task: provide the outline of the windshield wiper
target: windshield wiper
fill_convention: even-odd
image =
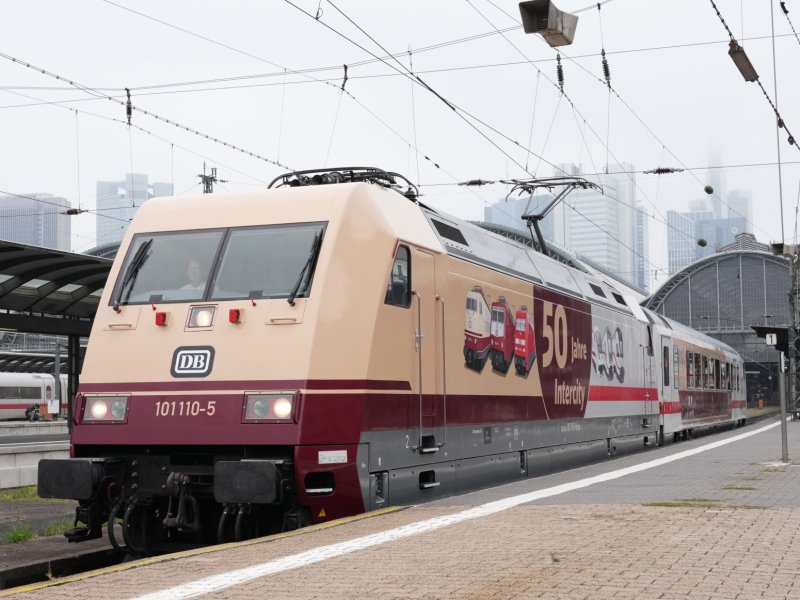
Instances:
[[[148,252],[151,245],[154,239],[151,238],[143,243],[139,248],[133,258],[126,272],[113,303],[113,309],[119,313],[119,306],[121,298],[126,287],[130,284],[131,288],[140,270],[150,256]],[[130,296],[130,288],[127,295]]]
[[[302,283],[305,278],[307,282],[310,278],[310,274],[313,273],[313,267],[318,256],[321,245],[322,237],[322,231],[318,231],[314,238],[308,258],[301,270],[298,279],[289,296],[286,301],[293,307],[295,304],[295,299],[300,289]]]

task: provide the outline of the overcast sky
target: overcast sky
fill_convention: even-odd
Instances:
[[[16,193],[47,192],[68,198],[76,207],[95,208],[96,181],[122,179],[127,172],[148,173],[151,181],[174,182],[175,194],[198,193],[203,161],[218,168],[224,190],[255,190],[285,170],[269,160],[294,169],[366,165],[402,172],[421,184],[426,203],[464,218],[483,218],[483,206],[505,196],[504,186],[465,189],[452,184],[462,180],[553,175],[552,163],[580,162],[586,174],[604,170],[606,162],[630,162],[639,172],[660,166],[692,169],[683,173],[663,176],[636,174],[639,197],[651,218],[651,270],[667,268],[664,217],[668,209],[685,210],[711,179],[707,167],[726,166],[726,188],[753,190],[755,235],[764,242],[793,237],[800,179],[800,152],[781,130],[784,228],[781,232],[775,117],[758,84],[745,82],[728,55],[728,35],[709,0],[609,0],[600,9],[585,0],[558,0],[557,7],[580,15],[574,44],[561,49],[566,97],[556,88],[556,52],[538,36],[523,34],[516,2],[504,0],[335,0],[296,0],[297,8],[282,0],[247,1],[5,0],[0,34],[0,104],[0,191]],[[768,94],[775,100],[770,13],[773,4],[778,83],[778,106],[789,129],[800,138],[800,42],[776,2],[716,0],[722,16],[751,59]],[[256,159],[135,111],[128,129],[124,107],[9,60],[10,56],[100,92],[124,99],[124,88],[131,88],[133,104],[270,160]],[[398,74],[398,62],[373,60],[385,54],[376,44],[395,54],[441,96],[475,118],[461,117],[432,93]],[[82,214],[73,220],[73,249],[81,251],[94,246],[95,214]],[[605,47],[615,93],[608,98],[599,53]],[[796,30],[800,25],[800,0],[786,0]],[[347,95],[340,92],[345,63],[348,67]],[[475,36],[471,41],[441,44]]]

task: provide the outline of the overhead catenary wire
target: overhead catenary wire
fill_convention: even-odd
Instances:
[[[291,168],[281,163],[215,137],[162,116],[152,111],[145,110],[136,106],[131,106],[132,110],[168,124],[229,148],[236,151],[291,171]],[[67,83],[75,88],[95,97],[103,98],[127,108],[127,102],[101,93],[68,78],[29,63],[0,51],[0,57],[48,76]]]
[[[788,143],[800,149],[797,145],[796,140],[789,129],[779,112],[776,104],[769,95],[760,80],[756,79],[755,81],[758,85],[767,101],[770,105],[778,121],[778,127],[786,130]],[[723,26],[728,33],[731,41],[736,41],[730,29],[725,21],[714,0],[709,0]],[[774,34],[771,36],[774,41]]]
[[[277,86],[322,83],[334,85],[341,78],[337,77],[308,79],[293,81],[210,87],[180,90],[167,90],[166,88],[182,87],[284,76],[284,70],[278,72],[226,77],[221,78],[149,85],[129,88],[137,92],[138,97],[155,95],[195,93]],[[521,61],[508,61],[496,63],[475,64],[420,70],[416,72],[421,75],[445,73],[526,65],[530,62],[538,64],[555,62],[556,58],[541,58],[541,59]],[[715,40],[716,41],[698,42],[614,51],[607,51],[607,56],[631,53],[659,51],[711,45],[727,44],[727,41]],[[65,104],[106,100],[102,97],[78,98],[35,103],[0,106],[0,109],[11,109],[37,106],[53,102]],[[30,90],[63,91],[76,89],[71,87],[43,86],[0,86],[0,90]],[[397,72],[356,75],[349,74],[349,79],[366,79],[391,78],[403,76]],[[341,69],[341,65],[292,70],[291,74],[297,75]],[[125,94],[113,94],[117,92],[124,92],[124,88],[92,87],[117,99],[125,99]],[[570,56],[570,60],[594,58],[601,55],[595,53]],[[769,40],[770,36],[758,36],[741,40],[743,41]],[[351,68],[365,64],[371,64],[379,61],[375,60],[349,64]],[[519,27],[511,27],[498,30],[502,32],[513,31]],[[776,34],[776,38],[786,37],[792,34]],[[463,40],[471,41],[471,38],[462,38],[452,43],[457,43]],[[421,49],[415,49],[414,53],[419,53]],[[498,31],[491,31],[492,36]]]
[[[307,74],[286,68],[264,58],[242,50],[165,21],[108,0],[101,0],[105,3],[182,32],[186,34],[203,40],[207,42],[281,69],[286,73],[299,74],[313,81],[331,86],[335,89],[338,88],[333,83],[316,79]],[[411,144],[392,127],[359,100],[342,85],[340,91],[345,93],[364,110],[393,133],[409,145]],[[433,160],[414,144],[414,151],[421,155],[437,169],[441,168],[438,162]],[[314,16],[308,15],[320,22],[321,10]],[[458,179],[453,176],[454,181]]]
[[[794,36],[797,40],[800,45],[800,38],[790,17],[789,16],[789,12],[784,1],[779,2],[782,12],[786,19],[789,24]]]
[[[400,67],[395,67],[387,61],[383,62],[390,68],[417,82],[442,102],[479,135],[521,169],[526,172],[524,166],[520,163],[466,117],[468,116],[486,126],[483,122],[451,102],[436,91],[416,74],[409,73],[407,68],[396,56],[391,57]],[[329,0],[329,4],[364,35],[384,52],[389,54],[386,49],[354,21],[335,4]],[[330,25],[320,20],[318,22],[334,33],[373,57],[378,58],[376,54],[357,42],[342,33]],[[312,17],[309,13],[290,0],[283,0],[288,4],[307,16]]]
[[[666,145],[622,97],[614,87],[610,85],[610,80],[604,81],[590,72],[582,65],[565,54],[564,56],[573,62],[580,68],[601,84],[608,87],[609,93],[613,93],[626,108],[645,128],[659,143],[665,149]],[[742,215],[728,204],[724,199],[719,197],[714,190],[713,195],[719,199],[729,210],[743,218],[756,229],[768,235],[768,233],[753,223],[746,215]],[[610,144],[604,143],[602,139],[587,121],[589,129],[598,141],[605,146],[607,151],[618,164],[621,164],[620,160],[610,152]],[[663,215],[656,205],[651,201],[638,184],[634,182],[637,189],[658,214]],[[499,7],[491,0],[485,0],[499,10],[515,23],[520,24],[517,19]],[[469,1],[471,0],[466,0],[475,11],[482,16],[485,21],[496,29],[498,28]],[[523,57],[528,58],[514,44],[509,41],[505,35],[501,36],[513,46]],[[685,167],[675,154],[667,148],[670,154]],[[606,122],[610,122],[610,95],[608,107],[609,115]],[[702,185],[703,183],[696,174],[692,173],[696,180]],[[538,69],[532,61],[528,61],[533,66]],[[606,161],[606,169],[608,169],[608,158]],[[573,102],[568,98],[571,104]]]
[[[130,127],[157,140],[170,144],[171,152],[175,147],[187,153],[207,161],[216,163],[230,171],[237,173],[258,182],[258,185],[267,185],[269,181],[244,172],[208,156],[204,155],[156,134],[151,131],[136,124],[132,123]],[[107,121],[128,127],[123,120],[82,110],[68,108],[59,104],[45,101],[35,97],[18,92],[14,92],[7,90],[2,90],[7,93],[25,97],[30,99],[39,100],[44,104],[52,104],[57,107],[66,110],[74,110],[81,114],[98,119]],[[101,217],[106,216],[101,214],[97,214],[101,209],[96,208],[90,211],[86,211]],[[173,172],[172,179],[174,185],[174,157],[173,160]]]

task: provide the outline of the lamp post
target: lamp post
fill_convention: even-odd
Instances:
[[[790,308],[788,335],[789,373],[788,400],[785,394],[781,394],[781,424],[782,446],[782,462],[788,462],[788,457],[786,419],[787,405],[791,404],[791,410],[797,411],[797,353],[798,329],[798,274],[798,260],[800,260],[800,248],[795,244],[776,243],[769,245],[773,255],[782,256],[789,260],[790,271],[788,297]]]

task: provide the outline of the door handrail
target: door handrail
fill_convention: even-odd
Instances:
[[[445,300],[437,293],[436,298],[437,303],[441,303],[441,332],[442,354],[442,366],[443,414],[443,439],[442,443],[438,444],[438,447],[444,447],[447,441],[447,401],[446,378],[446,360],[447,358],[445,342],[446,338],[445,331]]]
[[[417,298],[417,329],[415,335],[415,350],[418,355],[418,369],[419,401],[419,421],[418,444],[411,448],[415,451],[422,447],[423,417],[423,372],[422,349],[422,344],[421,309],[422,298],[420,294],[416,291],[412,289],[411,294]]]

